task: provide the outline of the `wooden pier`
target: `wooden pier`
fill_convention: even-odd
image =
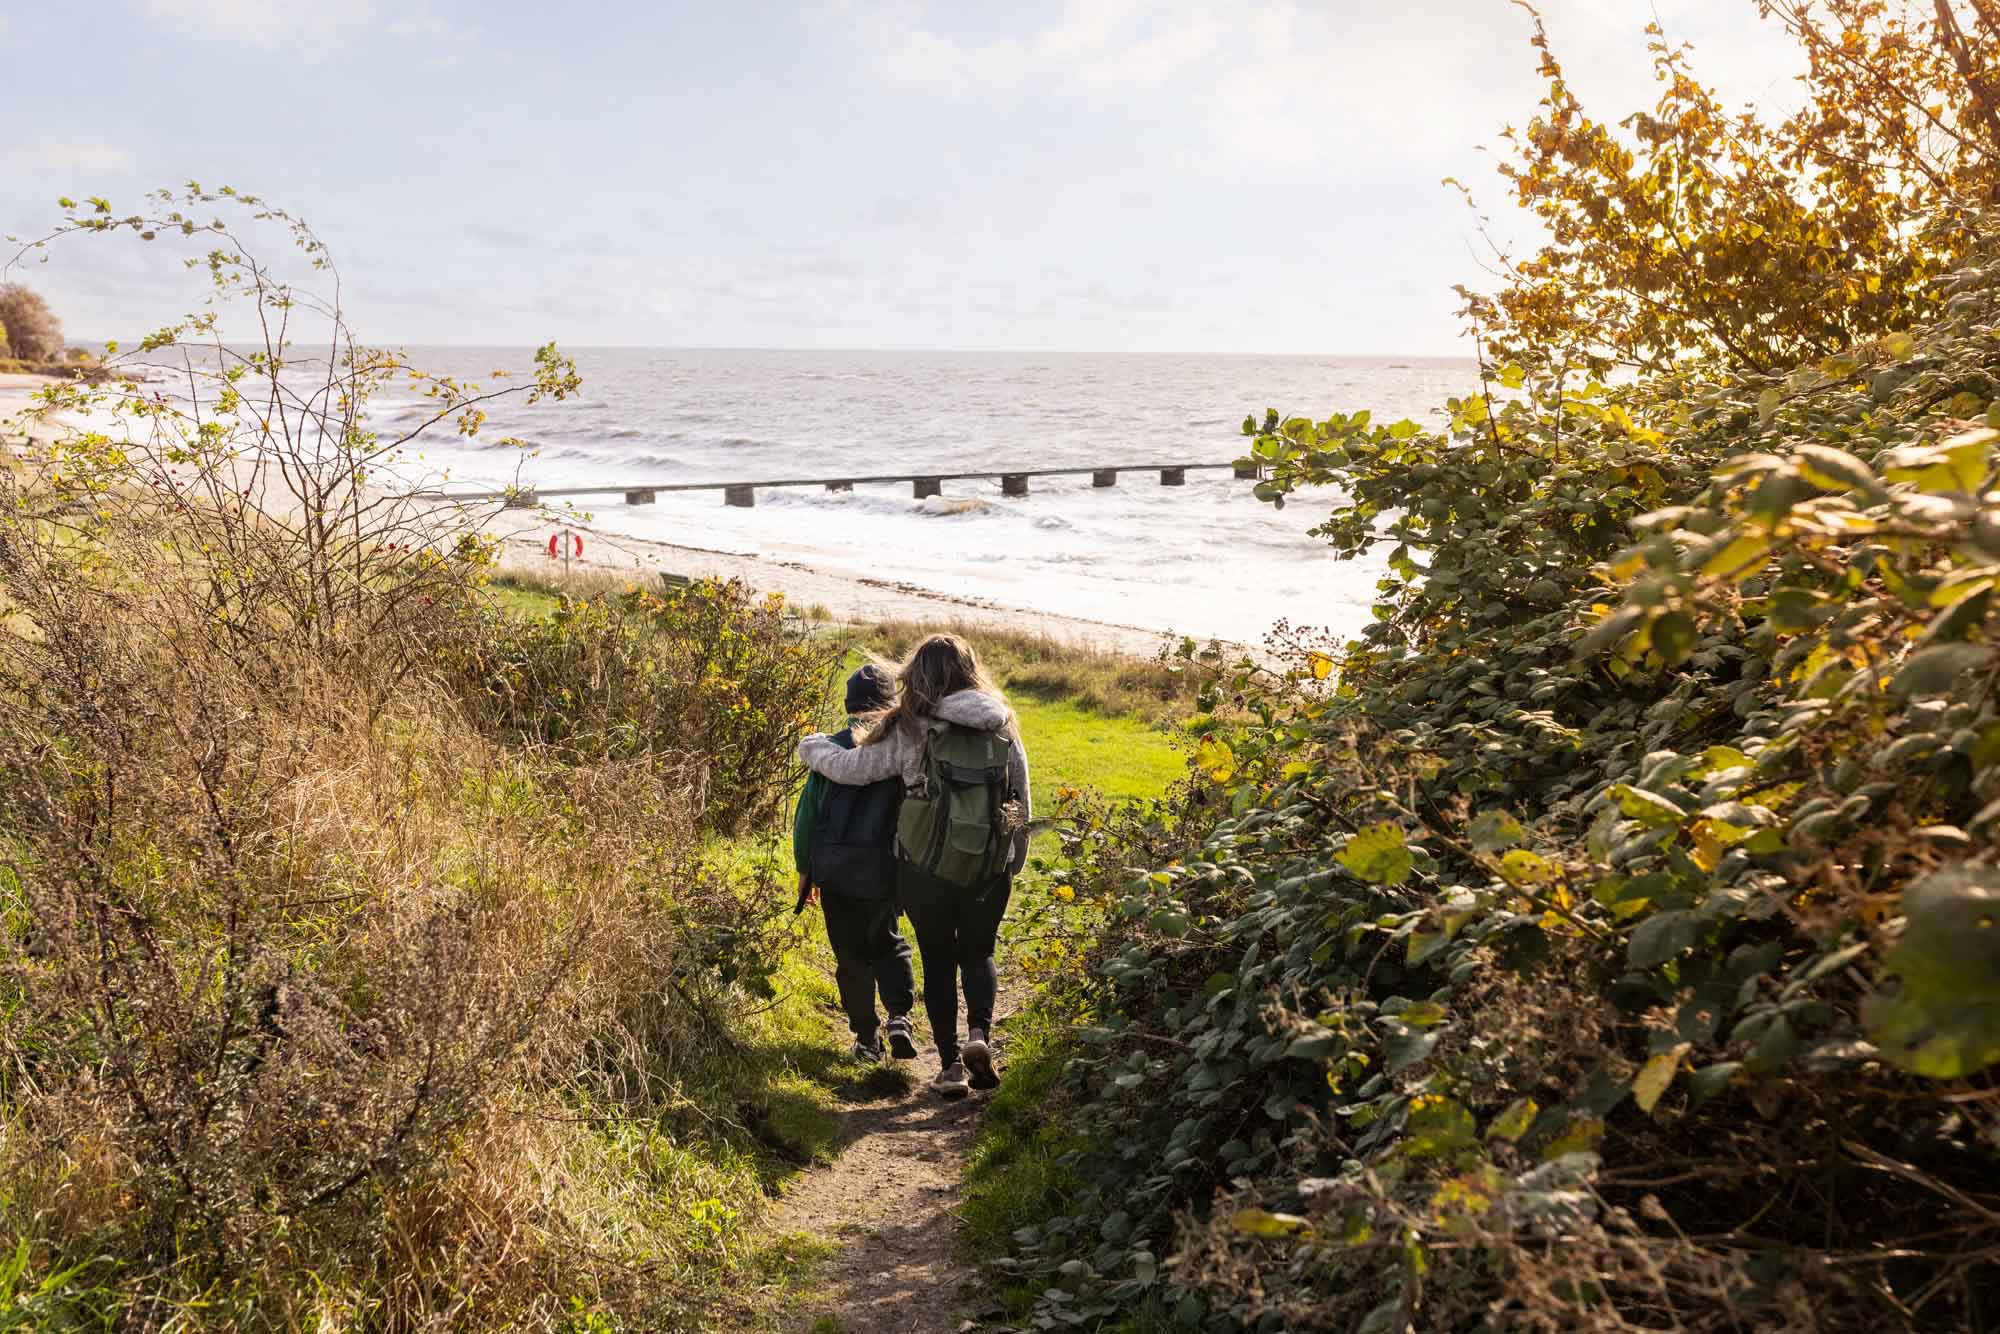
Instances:
[[[417,493],[418,498],[469,502],[502,500],[508,508],[534,508],[547,499],[592,496],[621,496],[628,506],[654,504],[662,492],[722,491],[725,504],[734,507],[754,507],[756,492],[763,489],[813,487],[841,493],[862,485],[910,484],[915,500],[941,495],[946,482],[998,480],[1004,497],[1027,496],[1031,479],[1064,476],[1090,476],[1094,489],[1116,486],[1121,473],[1157,473],[1160,486],[1184,487],[1189,472],[1230,470],[1237,479],[1255,479],[1263,476],[1262,466],[1237,462],[1218,463],[1155,463],[1118,466],[809,478],[783,478],[746,482],[703,482],[620,484],[575,487],[521,488],[512,490],[467,492],[427,491]]]

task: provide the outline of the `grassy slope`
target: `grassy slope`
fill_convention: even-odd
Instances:
[[[1051,813],[1063,788],[1091,788],[1117,800],[1157,796],[1185,772],[1177,736],[1160,725],[1173,706],[1145,667],[1023,639],[989,645],[973,634],[1014,705],[1033,769],[1037,816]],[[832,1154],[844,1092],[861,1080],[885,1078],[891,1071],[870,1072],[844,1058],[846,1038],[832,981],[832,957],[814,913],[799,920],[798,943],[777,980],[778,997],[741,1020],[742,1062],[726,1076],[739,1106],[752,1111],[766,1154],[726,1166],[768,1184]],[[1057,1059],[1039,1032],[1010,1030],[1008,1081],[994,1098],[970,1168],[969,1242],[989,1252],[1017,1217],[1040,1216],[1067,1185],[1057,1164],[1062,1139],[1034,1114],[1053,1081]],[[796,1234],[771,1239],[746,1259],[769,1298],[754,1311],[730,1310],[727,1315],[746,1326],[766,1326],[806,1290],[825,1243]],[[787,884],[794,878],[787,826],[713,844],[710,855],[739,880],[768,874]],[[501,581],[491,591],[497,605],[517,615],[546,615],[557,603],[546,585]],[[868,652],[893,652],[920,628],[900,625],[851,634],[850,669]],[[1017,887],[1012,917],[1047,907],[1049,884],[1032,866]],[[1042,835],[1033,850],[1038,859],[1055,853],[1054,835]],[[841,682],[830,683],[828,715],[838,715]]]

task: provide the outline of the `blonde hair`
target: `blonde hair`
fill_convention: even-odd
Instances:
[[[967,690],[978,691],[1006,703],[1000,687],[987,672],[971,644],[957,634],[939,632],[920,642],[899,664],[891,667],[898,686],[894,703],[863,718],[861,726],[866,730],[859,744],[867,745],[882,741],[901,728],[913,733],[920,731],[926,720],[936,716],[938,705],[950,695]],[[1009,708],[1009,727],[1014,721]]]

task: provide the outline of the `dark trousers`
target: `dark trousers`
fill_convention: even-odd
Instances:
[[[968,1028],[990,1031],[997,994],[997,974],[993,959],[999,927],[1011,894],[1011,878],[1002,876],[984,894],[939,880],[907,864],[899,866],[898,884],[903,907],[913,926],[924,967],[924,1001],[941,1062],[947,1065],[958,1059],[960,1047],[957,1022],[959,983],[962,976]]]
[[[882,1003],[891,1017],[908,1013],[914,1005],[914,980],[910,944],[897,928],[897,905],[892,897],[869,899],[844,895],[821,889],[821,900],[828,936],[836,961],[836,984],[852,1033],[873,1042],[879,1025],[874,996],[878,988]]]

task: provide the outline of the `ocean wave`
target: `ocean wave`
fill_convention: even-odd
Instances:
[[[993,508],[992,503],[980,497],[946,497],[941,495],[928,497],[915,505],[917,512],[929,517],[948,517],[979,513]]]

